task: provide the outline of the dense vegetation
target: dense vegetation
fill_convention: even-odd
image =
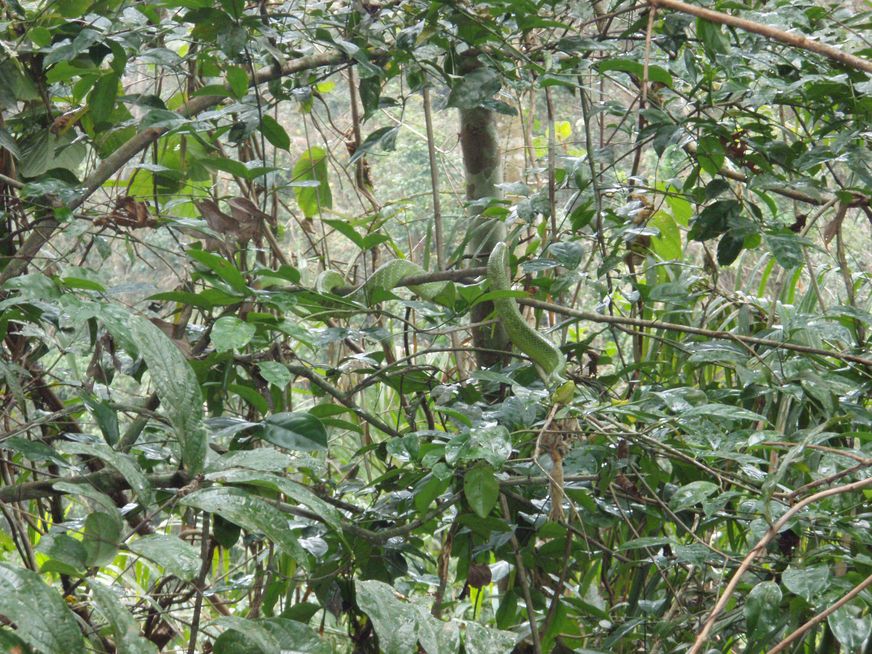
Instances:
[[[229,0],[6,0],[2,6],[0,70],[0,402],[0,650],[12,653],[410,653],[872,652],[872,449],[869,227],[872,221],[872,16],[861,7],[799,0],[717,0],[707,9],[671,0],[547,0],[288,2]]]

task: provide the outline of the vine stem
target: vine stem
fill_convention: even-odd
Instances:
[[[785,524],[795,515],[804,508],[809,505],[832,496],[857,491],[872,485],[872,477],[828,489],[807,497],[786,511],[767,531],[764,535],[746,556],[734,573],[725,589],[696,638],[693,646],[688,654],[699,654],[709,635],[717,617],[724,608],[737,587],[743,574],[748,570],[753,560],[764,551],[769,542],[773,540]]]
[[[791,643],[851,600],[872,584],[872,574],[837,601],[799,627],[774,647],[767,652],[767,654],[776,654],[784,650]]]

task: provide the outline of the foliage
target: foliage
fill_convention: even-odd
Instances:
[[[60,0],[52,3],[4,2],[0,67],[0,310],[3,423],[0,438],[0,646],[8,652],[387,652],[768,652],[869,652],[872,612],[869,511],[872,440],[868,227],[871,191],[868,12],[800,0],[716,4],[706,19],[679,2],[476,2],[247,3],[240,0]],[[457,110],[497,115],[504,171],[503,196],[463,200],[475,141],[458,145]],[[506,226],[511,279],[491,279],[464,254],[483,218]],[[495,325],[470,325],[470,314],[495,302],[517,347],[486,368],[468,333]]]

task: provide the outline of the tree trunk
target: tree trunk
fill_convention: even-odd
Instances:
[[[460,138],[465,174],[467,200],[472,201],[487,197],[502,198],[502,191],[496,186],[502,182],[502,166],[494,111],[480,107],[460,109]],[[469,219],[470,233],[467,249],[470,267],[485,265],[489,254],[495,244],[506,239],[505,224],[501,221],[482,216],[480,206],[470,209]],[[479,368],[485,368],[504,361],[505,357],[500,352],[510,349],[508,337],[499,322],[472,329],[476,360]],[[493,312],[492,302],[484,302],[474,307],[471,312],[471,320],[475,323],[487,320]],[[467,57],[461,66],[463,74],[481,65],[477,58]]]

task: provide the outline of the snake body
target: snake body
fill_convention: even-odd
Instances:
[[[410,261],[403,259],[393,259],[377,268],[360,287],[355,290],[349,297],[354,301],[360,302],[369,306],[376,303],[375,299],[377,290],[389,291],[399,286],[403,279],[427,273],[422,267]],[[346,284],[345,280],[337,271],[327,270],[319,274],[316,280],[316,291],[323,293],[330,293],[335,289]],[[446,281],[425,283],[408,287],[418,296],[431,301],[435,300],[451,283]]]
[[[534,363],[543,379],[547,383],[561,381],[560,376],[565,366],[565,358],[559,348],[532,328],[520,313],[516,301],[511,297],[499,297],[492,300],[498,318],[503,325],[513,345],[529,357]],[[509,272],[508,249],[505,243],[501,242],[495,245],[488,259],[487,276],[492,291],[511,291],[511,283]]]
[[[492,300],[496,315],[506,332],[512,344],[532,360],[542,378],[548,385],[563,383],[561,375],[565,365],[565,358],[560,349],[531,327],[520,313],[516,301],[511,297],[498,297]],[[377,290],[389,291],[400,285],[403,279],[424,274],[425,270],[419,265],[404,259],[394,259],[377,268],[349,297],[368,306],[377,303]],[[487,262],[487,278],[492,291],[511,291],[511,281],[509,271],[508,248],[504,242],[499,242],[494,245]],[[336,271],[326,270],[319,275],[316,281],[316,291],[323,293],[329,293],[346,284],[345,279]],[[452,283],[443,281],[426,283],[409,287],[415,294],[424,299],[433,301]]]

